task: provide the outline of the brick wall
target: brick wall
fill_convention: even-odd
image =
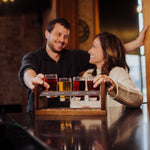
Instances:
[[[26,91],[24,87],[22,86],[18,80],[18,71],[20,67],[21,63],[21,60],[24,54],[32,50],[35,50],[41,46],[42,44],[41,26],[39,20],[38,15],[36,14],[28,14],[26,15],[18,15],[0,16],[0,105],[13,104],[21,104],[24,106],[26,102]]]

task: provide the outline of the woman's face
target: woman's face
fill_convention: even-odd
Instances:
[[[98,69],[102,69],[101,68],[104,63],[104,60],[103,49],[102,49],[100,41],[98,37],[96,38],[95,39],[93,43],[93,44],[92,48],[87,52],[90,54],[90,58],[89,62],[92,64],[95,64],[96,65]]]

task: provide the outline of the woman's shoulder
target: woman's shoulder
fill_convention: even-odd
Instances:
[[[119,66],[115,67],[111,69],[109,74],[116,73],[114,74],[119,73],[126,73],[124,72],[128,73],[127,70],[122,67],[117,67]]]
[[[119,66],[115,67],[112,69],[111,70],[109,73],[109,77],[110,77],[115,80],[117,80],[121,78],[122,79],[126,78],[130,78],[130,76],[127,70],[122,67],[117,67]]]
[[[86,77],[88,77],[92,76],[92,71],[93,73],[94,69],[89,69],[81,73],[81,76]]]
[[[89,77],[93,75],[92,74],[94,70],[95,69],[89,69],[87,70],[83,72],[82,72],[81,76],[85,77]],[[100,74],[101,71],[98,69],[96,69],[97,75]]]

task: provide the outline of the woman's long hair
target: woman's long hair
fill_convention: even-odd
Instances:
[[[126,62],[125,57],[125,49],[123,45],[123,44],[119,38],[111,33],[106,32],[102,32],[104,33],[101,33],[97,35],[96,34],[96,38],[99,38],[101,46],[102,46],[104,58],[104,63],[101,70],[101,74],[105,74],[108,75],[111,69],[117,66],[119,67],[123,67],[125,69],[129,72],[129,68]],[[94,75],[95,69],[92,74]]]

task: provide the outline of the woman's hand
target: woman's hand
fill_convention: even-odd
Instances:
[[[97,76],[96,76],[93,82],[94,82],[94,87],[98,87],[96,86],[101,85],[102,82],[105,82],[107,87],[107,91],[110,92],[112,91],[115,92],[115,95],[117,91],[116,88],[116,84],[115,83],[109,76],[105,75],[99,75]]]
[[[145,36],[148,29],[148,25],[146,25],[146,27],[145,25],[139,34],[138,38],[137,39],[137,40],[140,45],[140,46],[144,45]]]
[[[125,49],[126,53],[129,53],[135,50],[141,46],[145,45],[144,44],[145,36],[149,26],[147,25],[145,26],[144,26],[142,30],[139,34],[139,35],[136,40],[134,40],[125,44],[124,47],[125,45]]]

